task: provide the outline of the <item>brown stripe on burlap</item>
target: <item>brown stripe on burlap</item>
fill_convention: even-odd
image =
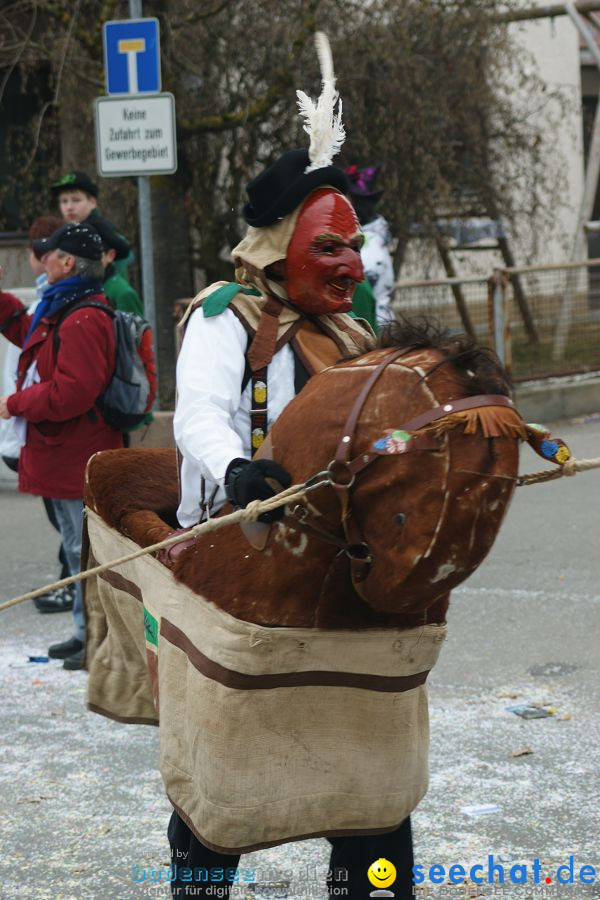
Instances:
[[[314,686],[337,686],[383,692],[407,692],[425,683],[430,670],[407,676],[383,676],[346,672],[324,671],[310,671],[270,674],[266,675],[252,675],[231,670],[210,659],[199,650],[179,628],[163,618],[161,621],[160,634],[164,639],[184,652],[193,666],[203,675],[229,688],[240,690],[259,690],[291,687]]]
[[[108,569],[107,571],[100,573],[98,577],[108,582],[111,586],[128,594],[138,601],[143,602],[143,594],[139,587],[133,582],[127,579],[118,573]]]

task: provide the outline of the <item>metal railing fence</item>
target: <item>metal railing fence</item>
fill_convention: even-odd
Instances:
[[[396,283],[393,304],[394,311],[411,316],[422,315],[435,318],[454,332],[468,331],[480,344],[494,347],[516,381],[600,370],[600,258],[578,262],[495,270],[490,276],[429,280],[400,280]]]

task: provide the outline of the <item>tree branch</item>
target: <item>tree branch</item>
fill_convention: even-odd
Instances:
[[[0,103],[1,103],[8,81],[16,67],[25,49],[28,45],[32,35],[37,19],[37,4],[34,0],[32,16],[29,28],[26,36],[23,40],[15,58],[12,64],[8,68],[6,73],[0,85]]]
[[[180,139],[207,132],[220,132],[232,129],[251,122],[259,120],[266,115],[286,90],[293,86],[292,66],[285,69],[281,68],[275,75],[271,85],[263,97],[245,108],[240,110],[223,113],[219,115],[202,115],[192,119],[181,118],[178,122],[178,131]],[[290,62],[294,61],[305,47],[309,38],[313,35],[316,29],[316,22],[314,16],[320,0],[313,0],[303,20],[302,30],[293,41],[290,56]]]
[[[171,25],[172,30],[175,31],[180,27],[186,27],[197,22],[213,17],[219,14],[231,4],[232,0],[222,0],[211,8],[207,10],[191,12],[184,16],[172,20]]]
[[[62,76],[68,53],[68,49],[75,22],[79,12],[80,0],[75,0],[75,4],[65,41],[65,45],[56,80],[54,95],[52,99],[44,103],[40,112],[34,138],[33,147],[24,167],[23,171],[27,172],[31,165],[37,152],[42,124],[47,110],[52,106],[58,105],[58,100]]]

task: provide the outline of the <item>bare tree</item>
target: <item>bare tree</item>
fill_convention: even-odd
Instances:
[[[159,344],[162,373],[172,370],[172,349],[168,342],[170,302],[190,287],[190,267],[202,270],[207,281],[232,275],[228,252],[244,231],[239,214],[247,181],[285,149],[306,144],[296,113],[295,89],[319,93],[319,72],[311,36],[317,28],[327,31],[331,39],[348,138],[339,164],[382,162],[386,190],[382,208],[399,240],[399,259],[415,223],[427,228],[445,213],[485,212],[511,223],[525,210],[542,223],[554,215],[555,194],[546,189],[550,179],[556,184],[558,166],[543,138],[539,107],[556,116],[559,109],[521,50],[516,54],[506,25],[497,21],[497,12],[517,3],[496,0],[233,0],[145,0],[144,15],[157,15],[161,25],[163,88],[176,94],[179,170],[169,181],[169,190],[157,191],[154,228],[161,259],[157,295],[164,308]],[[39,96],[29,121],[9,123],[4,143],[15,147],[10,174],[3,176],[6,195],[18,193],[18,204],[0,210],[0,227],[24,227],[40,206],[40,187],[67,165],[94,170],[92,99],[103,92],[101,26],[109,18],[128,18],[128,3],[120,0],[7,0],[0,9],[0,86],[25,93],[35,84]],[[128,234],[134,226],[135,188],[129,179],[105,179],[102,184],[102,204]],[[184,233],[191,236],[191,250],[181,238]],[[171,381],[162,402],[170,400]]]

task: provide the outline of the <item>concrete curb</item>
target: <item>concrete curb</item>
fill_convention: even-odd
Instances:
[[[520,413],[526,421],[545,423],[565,419],[569,419],[600,411],[600,371],[569,376],[548,378],[543,380],[522,382],[516,386],[514,396],[515,402]]]

